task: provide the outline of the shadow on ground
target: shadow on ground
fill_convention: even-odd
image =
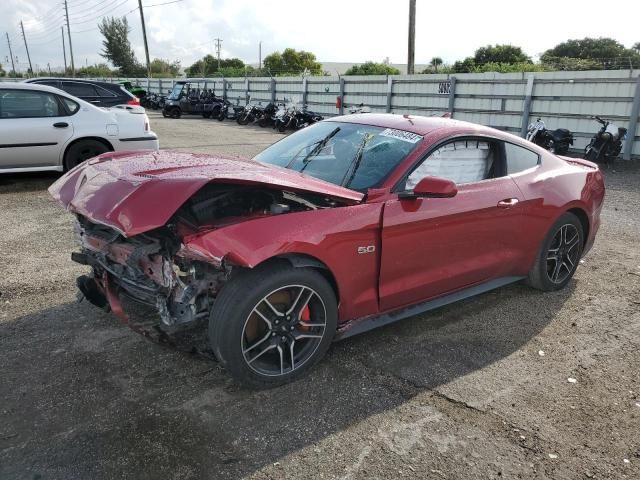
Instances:
[[[518,284],[335,344],[325,359],[310,375],[294,384],[267,391],[249,391],[237,388],[219,365],[148,342],[87,303],[63,305],[0,324],[1,403],[0,430],[0,477],[4,479],[95,478],[237,478],[251,473],[370,416],[396,408],[420,392],[430,390],[509,356],[542,331],[554,315],[539,313],[558,311],[574,290],[575,280],[564,291],[544,294]]]

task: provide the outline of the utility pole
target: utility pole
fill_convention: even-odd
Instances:
[[[261,50],[262,45],[262,41],[260,41],[259,44],[259,64],[258,68],[261,69],[262,69],[262,48]]]
[[[144,16],[142,4],[141,1],[143,0],[138,0],[140,14],[141,20],[144,43],[146,58],[147,74],[147,78],[151,78],[151,71],[149,53]]]
[[[32,75],[33,74],[33,70],[32,66],[29,52],[23,24],[22,20],[21,19],[20,24],[23,38],[27,55],[29,64],[29,68]]]
[[[414,74],[415,58],[415,22],[416,4],[416,0],[409,0],[409,21],[408,44],[407,74]]]
[[[71,38],[69,18],[68,11],[68,7],[67,0],[64,0],[65,13],[66,17],[67,30],[69,43],[70,55],[72,73],[72,77],[75,77],[75,68],[73,54],[72,43]]]
[[[218,72],[220,69],[220,61],[221,49],[221,45],[223,40],[219,38],[216,38],[214,39],[215,43],[215,47],[217,56],[218,66]]]
[[[66,76],[67,68],[66,50],[65,45],[64,31],[64,27],[61,26],[62,42],[63,49],[64,65],[64,72],[63,76]]]
[[[14,62],[14,58],[12,52],[10,41],[8,34],[8,32],[6,32],[6,36],[9,50],[11,60],[12,68],[14,74],[14,78],[16,76],[16,72]]]

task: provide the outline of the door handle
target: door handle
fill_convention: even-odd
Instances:
[[[53,127],[58,128],[66,128],[70,125],[68,123],[64,122],[58,122],[53,124]]]
[[[498,202],[497,207],[500,208],[510,208],[516,205],[519,201],[517,198],[510,198],[508,199],[502,200]]]

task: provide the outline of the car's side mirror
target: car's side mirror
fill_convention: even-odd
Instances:
[[[429,198],[447,198],[454,197],[458,192],[456,184],[451,180],[439,177],[427,176],[418,182],[412,191],[401,192],[398,197],[402,199]]]

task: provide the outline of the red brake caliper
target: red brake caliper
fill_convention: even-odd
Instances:
[[[301,313],[300,317],[300,321],[308,323],[311,319],[309,305],[305,306]],[[299,330],[303,331],[307,331],[311,328],[310,327],[301,325],[300,327],[299,325]]]

